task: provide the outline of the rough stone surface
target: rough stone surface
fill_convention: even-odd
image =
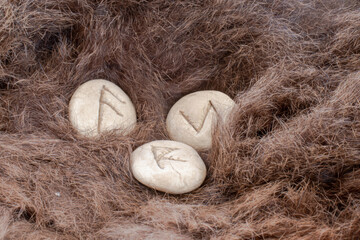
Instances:
[[[74,128],[81,134],[86,136],[93,137],[107,131],[118,129],[121,133],[125,134],[131,131],[134,127],[136,123],[136,112],[133,104],[130,99],[123,90],[113,83],[109,81],[101,79],[95,79],[87,82],[81,85],[74,93],[69,104],[69,118]]]
[[[183,143],[166,140],[158,140],[143,145],[137,148],[131,155],[131,169],[134,176],[138,181],[151,188],[161,191],[173,194],[181,194],[189,192],[199,187],[206,177],[206,168],[204,162],[195,150],[191,147]]]
[[[211,148],[212,140],[212,127],[214,122],[218,119],[225,121],[229,115],[235,103],[230,97],[223,93],[218,91],[199,91],[186,95],[177,102],[174,105],[169,112],[166,120],[166,124],[169,135],[172,140],[179,141],[187,144],[198,150],[207,150]]]

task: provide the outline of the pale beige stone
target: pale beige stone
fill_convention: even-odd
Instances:
[[[94,137],[99,135],[104,132],[112,130],[117,130],[123,134],[130,132],[136,126],[136,112],[133,103],[124,91],[112,82],[101,79],[95,79],[87,82],[78,87],[78,89],[73,94],[69,104],[69,119],[74,128],[82,135],[90,137]]]
[[[171,139],[177,141],[185,143],[191,146],[197,150],[207,150],[211,148],[212,142],[212,128],[215,122],[220,119],[224,123],[228,118],[230,113],[234,107],[235,103],[230,97],[223,93],[218,91],[212,91],[200,91],[192,93],[183,97],[173,105],[168,114],[166,121],[167,130]]]
[[[199,187],[203,182],[206,176],[206,168],[204,162],[196,151],[191,147],[183,143],[167,140],[158,140],[142,145],[132,152],[130,159],[132,173],[137,180],[143,184],[151,188],[168,193],[175,194],[181,194],[189,192]]]

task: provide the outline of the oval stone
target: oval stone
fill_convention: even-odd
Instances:
[[[230,97],[223,93],[218,91],[212,91],[200,91],[189,94],[183,97],[175,103],[168,113],[166,121],[166,125],[169,136],[173,140],[185,143],[191,146],[197,150],[207,150],[211,148],[212,142],[212,128],[215,122],[220,119],[224,122],[228,119],[229,114],[235,105],[235,102]]]
[[[130,164],[133,175],[139,182],[151,188],[164,192],[174,194],[181,194],[189,192],[199,187],[203,182],[206,176],[206,168],[204,162],[196,151],[191,147],[183,143],[167,140],[158,140],[142,145],[132,152],[130,159]]]
[[[72,96],[69,105],[69,119],[74,128],[82,135],[90,137],[94,137],[106,131],[117,130],[123,134],[130,132],[136,126],[136,113],[135,108],[131,100],[123,90],[113,83],[109,81],[101,79],[96,79],[87,82],[78,87]]]

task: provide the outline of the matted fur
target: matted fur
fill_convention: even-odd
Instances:
[[[360,3],[356,0],[175,0],[105,0],[101,1],[79,0],[0,0],[0,239],[281,239],[360,239]],[[178,196],[157,192],[142,185],[133,178],[129,170],[129,156],[132,150],[149,141],[168,138],[165,126],[166,113],[177,100],[188,93],[206,89],[219,90],[234,98],[237,104],[230,124],[219,127],[214,136],[212,151],[200,153],[206,164],[208,173],[204,184],[194,192]],[[70,126],[67,107],[71,96],[79,85],[93,78],[105,78],[120,86],[134,102],[138,117],[138,127],[126,137],[110,133],[98,139],[86,139],[77,134]]]

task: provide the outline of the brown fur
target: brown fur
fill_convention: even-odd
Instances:
[[[0,0],[0,238],[5,239],[311,239],[360,239],[360,3],[355,0],[260,0],[195,0],[166,1],[162,0],[66,0],[62,1],[48,0]],[[237,104],[230,124],[218,128],[214,135],[212,151],[201,153],[209,172],[203,186],[188,194],[177,196],[157,192],[142,185],[133,178],[129,170],[129,154],[138,146],[152,140],[168,138],[165,126],[165,115],[177,100],[188,93],[207,89],[219,90],[234,98]],[[95,78],[105,78],[120,86],[134,102],[138,117],[138,127],[128,137],[109,133],[97,140],[80,137],[70,126],[67,109],[71,95],[80,84]]]

